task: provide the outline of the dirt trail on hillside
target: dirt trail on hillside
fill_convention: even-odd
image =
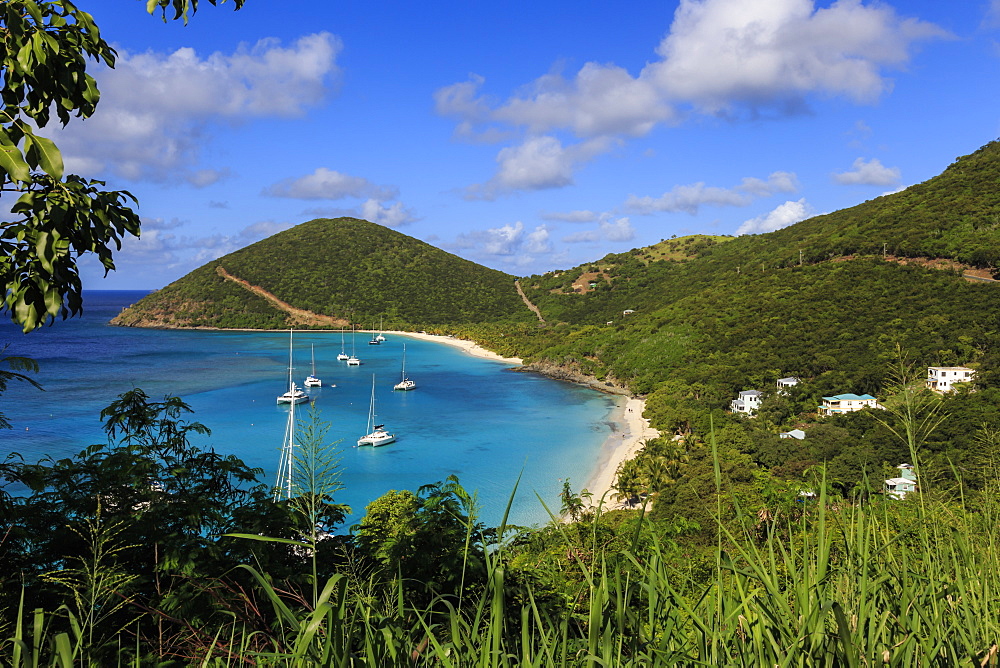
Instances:
[[[306,310],[297,308],[278,298],[271,293],[258,286],[253,285],[246,281],[230,274],[220,265],[216,269],[216,273],[220,276],[239,285],[247,290],[264,298],[277,308],[287,313],[291,319],[291,325],[328,326],[340,328],[350,324],[347,320],[319,314]]]
[[[516,290],[527,307],[535,313],[539,321],[545,325],[545,321],[539,308],[530,301],[520,286],[519,279],[515,279],[515,284]]]

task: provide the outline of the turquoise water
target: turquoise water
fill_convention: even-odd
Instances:
[[[325,386],[309,390],[324,421],[330,422],[329,440],[340,441],[343,490],[337,499],[353,507],[352,523],[362,515],[365,505],[390,489],[412,489],[456,473],[467,490],[477,490],[485,522],[498,523],[519,475],[521,479],[510,521],[527,524],[549,519],[536,494],[557,511],[562,478],[569,477],[578,490],[593,473],[602,445],[614,427],[609,418],[617,400],[590,390],[529,373],[510,372],[506,363],[475,358],[451,346],[390,334],[381,346],[368,346],[369,335],[357,334],[356,349],[364,364],[353,368],[335,359],[341,348],[340,333],[295,332],[295,380],[300,386],[310,370],[310,344],[315,345],[316,369]],[[137,386],[156,400],[170,394],[180,396],[195,410],[193,418],[209,427],[213,435],[195,442],[238,456],[250,465],[264,469],[267,482],[273,483],[289,408],[274,401],[287,387],[288,333],[145,330],[107,326],[107,321],[144,292],[86,292],[86,315],[25,335],[8,323],[0,324],[0,345],[10,344],[4,355],[32,356],[42,367],[37,377],[45,392],[14,382],[0,399],[0,408],[14,428],[0,431],[0,456],[16,451],[29,460],[75,454],[85,446],[105,441],[98,414],[120,393]],[[375,373],[378,417],[399,440],[381,448],[353,447],[366,428],[373,375]],[[414,392],[394,392],[391,387],[399,380],[404,341],[407,375],[419,384]],[[350,332],[345,338],[348,355],[352,346]]]

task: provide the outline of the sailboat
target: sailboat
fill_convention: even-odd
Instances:
[[[379,333],[374,339],[380,343],[386,340],[383,334],[383,325],[382,316],[380,316],[380,320]]]
[[[292,360],[293,330],[290,330],[289,353],[288,379],[289,387],[288,391],[277,397],[277,403],[284,403],[295,404],[307,402],[309,398],[307,394],[296,386],[292,380],[293,364]]]
[[[312,346],[312,361],[311,366],[312,370],[310,375],[305,379],[304,383],[305,387],[318,387],[322,386],[322,381],[316,376],[314,343]]]
[[[368,433],[357,441],[358,446],[370,445],[375,447],[387,444],[395,441],[395,435],[387,432],[384,428],[385,424],[375,424],[376,419],[375,406],[375,374],[373,374],[372,381],[372,387],[370,409],[367,426]]]
[[[277,474],[273,497],[274,501],[287,500],[292,499],[292,483],[295,457],[294,453],[295,441],[295,427],[296,423],[295,412],[295,403],[291,403],[289,411]]]
[[[352,366],[360,366],[361,362],[359,358],[358,359],[356,355],[355,342],[355,334],[353,324],[352,326],[352,352],[351,356],[347,360],[347,365]]]
[[[400,382],[394,385],[394,390],[408,391],[416,388],[416,384],[414,381],[407,378],[405,372],[405,355],[406,349],[404,343],[403,350],[401,380]]]
[[[381,341],[377,338],[376,333],[374,329],[374,325],[373,324],[372,337],[370,341],[369,340],[369,345],[380,345]]]
[[[345,361],[349,359],[349,356],[345,353],[344,336],[344,331],[342,328],[341,332],[342,336],[342,349],[340,354],[338,354],[337,359],[339,361]]]

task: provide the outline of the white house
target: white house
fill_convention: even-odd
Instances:
[[[800,381],[800,379],[796,377],[789,377],[778,379],[776,383],[778,394],[787,394],[788,389],[797,385]]]
[[[748,415],[752,415],[757,411],[764,396],[763,392],[756,390],[747,390],[740,392],[738,397],[731,401],[730,407],[732,412],[737,413],[742,413]]]
[[[853,412],[861,410],[865,408],[879,408],[876,398],[868,394],[858,395],[849,393],[822,398],[823,404],[817,408],[820,416],[826,416]]]
[[[782,432],[779,434],[779,438],[784,439],[794,439],[801,440],[805,439],[805,432],[800,429],[794,429],[787,432]]]
[[[903,500],[908,493],[917,492],[917,482],[912,465],[905,463],[898,466],[900,470],[900,477],[888,479],[884,480],[884,494],[888,497]]]
[[[976,374],[975,370],[965,367],[928,367],[928,373],[926,383],[927,388],[937,392],[944,393],[952,391],[955,383],[971,383],[975,381]]]

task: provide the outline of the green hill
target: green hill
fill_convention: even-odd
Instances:
[[[353,322],[368,327],[382,320],[387,328],[420,327],[490,321],[527,320],[533,318],[516,292],[513,276],[468,261],[383,226],[352,218],[312,220],[208,263],[137,303],[114,320],[115,325],[136,326],[252,328],[311,327],[339,327]]]
[[[991,369],[1000,358],[1000,285],[962,278],[966,271],[989,277],[1000,257],[1000,143],[994,142],[956,161],[941,176],[851,208],[812,218],[773,233],[735,238],[689,237],[606,257],[573,269],[523,278],[520,284],[551,326],[544,329],[511,328],[504,340],[505,350],[541,364],[568,366],[647,394],[664,383],[683,386],[721,407],[739,390],[770,385],[776,377],[792,375],[813,379],[814,393],[875,392],[883,386],[887,358],[898,345],[921,364],[983,364]],[[671,253],[685,247],[695,249],[687,256]],[[588,277],[588,290],[579,290],[581,276]],[[993,377],[988,369],[983,382]]]

